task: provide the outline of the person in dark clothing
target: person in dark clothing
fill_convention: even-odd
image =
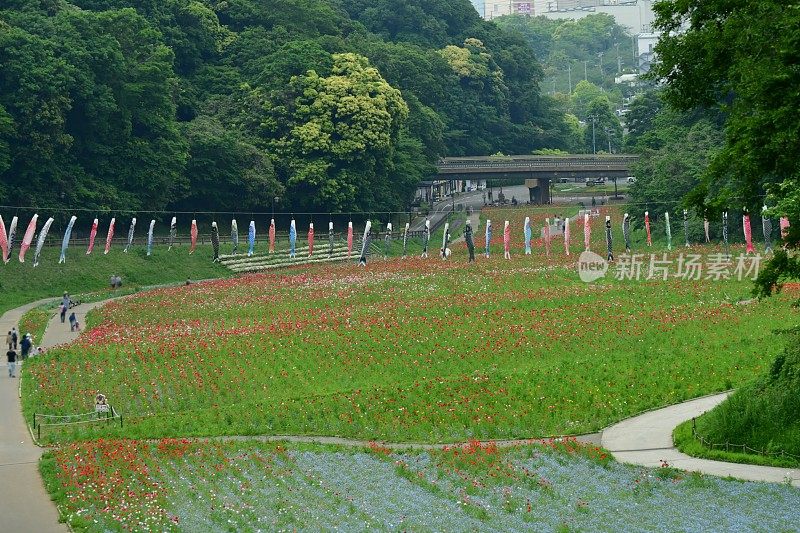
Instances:
[[[67,305],[62,304],[60,308],[60,317],[61,323],[65,323],[66,317],[66,313],[68,309]]]
[[[18,345],[18,334],[15,328],[12,328],[11,333],[11,338],[12,346],[10,346],[10,349],[16,350]]]
[[[69,317],[70,329],[71,331],[75,331],[77,322],[77,318],[75,312],[72,312]]]
[[[26,360],[33,346],[31,336],[28,332],[22,339],[20,344],[21,352],[21,360]]]
[[[8,350],[7,354],[8,368],[9,377],[11,378],[15,377],[16,363],[16,352],[13,350]]]

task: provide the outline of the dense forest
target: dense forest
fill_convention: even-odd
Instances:
[[[405,209],[418,181],[431,175],[436,158],[444,155],[526,153],[542,148],[573,149],[575,128],[559,102],[539,94],[543,72],[530,43],[520,34],[481,20],[467,0],[73,0],[5,0],[0,17],[0,205],[66,206],[102,210],[170,209],[240,211],[269,207],[277,196],[280,209],[340,211]]]

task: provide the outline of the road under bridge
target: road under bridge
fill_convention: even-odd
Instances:
[[[433,187],[444,185],[448,191],[462,191],[466,182],[483,180],[508,181],[524,179],[530,194],[530,202],[538,204],[546,204],[551,203],[550,182],[571,181],[583,181],[601,179],[615,181],[631,176],[631,167],[639,157],[635,155],[612,155],[524,156],[447,157],[439,160],[437,177],[428,183]]]

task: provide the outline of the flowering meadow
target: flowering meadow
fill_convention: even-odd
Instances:
[[[653,470],[622,465],[609,460],[603,450],[569,441],[500,449],[490,444],[473,443],[427,451],[394,451],[375,444],[367,448],[337,448],[332,446],[162,439],[157,441],[102,440],[65,445],[46,455],[41,468],[66,520],[75,528],[96,531],[286,531],[290,530],[515,531],[787,531],[795,529],[800,513],[800,493],[791,486],[740,482],[683,473],[668,467]]]
[[[90,329],[76,342],[27,363],[23,384],[24,413],[71,414],[92,411],[95,393],[104,393],[125,424],[84,425],[67,430],[43,429],[43,442],[62,442],[99,437],[149,438],[228,435],[334,435],[386,441],[458,442],[470,439],[518,438],[589,433],[641,411],[741,385],[768,366],[781,348],[773,330],[796,322],[798,311],[786,304],[800,292],[790,285],[780,297],[741,305],[749,297],[750,283],[736,280],[601,280],[587,285],[579,280],[571,258],[557,252],[547,258],[539,245],[531,256],[522,255],[520,236],[509,261],[498,254],[468,266],[463,245],[455,245],[451,260],[409,258],[370,262],[365,269],[353,265],[323,266],[157,290],[110,303],[90,318]]]

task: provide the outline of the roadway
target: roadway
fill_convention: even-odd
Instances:
[[[588,205],[593,196],[598,204],[602,202],[609,203],[613,198],[613,193],[607,192],[595,192],[589,187],[576,191],[575,195],[565,196],[553,196],[552,200],[554,204],[575,204],[582,201]],[[465,210],[471,208],[475,211],[480,211],[484,206],[484,193],[488,201],[489,189],[482,191],[477,191],[458,194],[455,199],[455,204],[463,204]],[[428,217],[433,228],[441,220],[449,215],[453,209],[453,199],[448,197],[442,201],[435,203],[432,207]],[[512,197],[517,199],[519,203],[524,204],[529,198],[529,189],[524,185],[502,186],[503,194],[509,203]],[[417,217],[410,227],[410,231],[423,231],[425,217]],[[496,200],[501,189],[500,187],[493,187],[492,191]],[[624,196],[626,190],[620,190],[621,195]]]

